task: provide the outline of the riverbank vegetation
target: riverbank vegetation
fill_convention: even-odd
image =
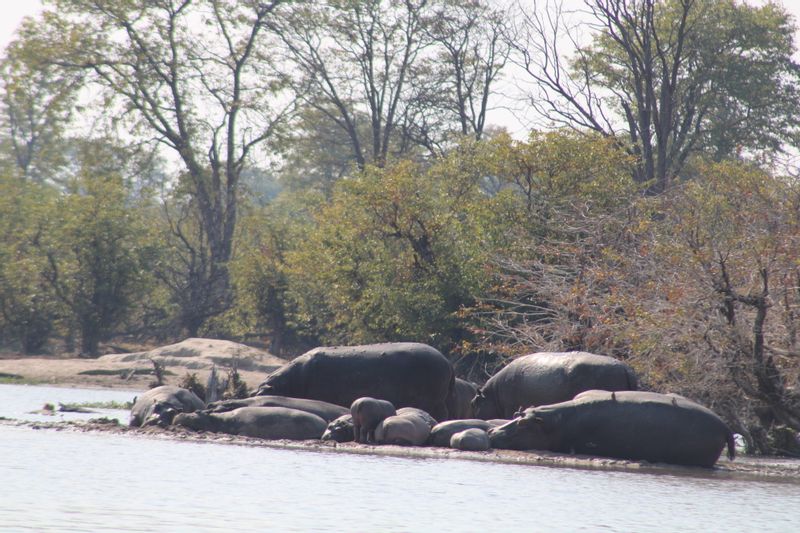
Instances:
[[[108,342],[161,342],[197,335],[265,343],[272,352],[292,356],[317,345],[409,340],[429,343],[448,355],[461,375],[481,382],[509,357],[536,351],[582,350],[619,357],[636,368],[646,389],[684,394],[721,414],[753,451],[797,453],[800,427],[800,267],[800,187],[789,157],[797,148],[800,70],[793,60],[796,26],[785,10],[771,3],[756,8],[734,0],[586,0],[584,8],[596,29],[569,51],[570,14],[552,3],[521,2],[502,10],[492,2],[447,0],[421,2],[129,1],[50,0],[40,18],[25,21],[2,59],[0,152],[0,340],[5,347],[30,354],[62,350],[95,357]],[[511,83],[526,87],[516,104],[538,112],[540,126],[521,136],[489,126],[489,116]]]

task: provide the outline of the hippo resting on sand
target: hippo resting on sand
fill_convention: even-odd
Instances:
[[[171,424],[174,416],[178,413],[184,412],[188,413],[204,409],[206,405],[199,397],[189,390],[174,386],[165,385],[150,389],[136,398],[132,407],[129,425],[133,427],[139,427],[147,425],[160,425],[165,426]]]
[[[542,352],[518,357],[489,379],[473,398],[474,417],[483,419],[502,418],[513,418],[516,412],[527,407],[552,404],[573,399],[580,392],[596,389],[611,391],[636,390],[637,380],[634,372],[629,366],[613,358],[584,352],[569,352],[559,353]]]
[[[353,425],[354,437],[355,441],[359,443],[366,443],[374,441],[374,432],[379,423],[388,417],[393,416],[397,414],[395,407],[391,402],[369,397],[362,397],[355,400],[352,404],[350,410]]]
[[[397,411],[397,415],[388,417],[379,423],[375,430],[375,442],[379,444],[391,444],[405,446],[421,446],[426,443],[436,422],[424,411],[414,408],[403,408]]]
[[[487,451],[491,446],[490,440],[486,431],[476,428],[471,428],[457,433],[452,436],[450,442],[450,447],[456,449],[467,451]]]
[[[451,420],[440,423],[433,427],[428,441],[428,445],[438,447],[450,447],[451,437],[455,434],[470,429],[479,429],[485,432],[494,426],[488,421],[476,419],[465,419],[463,420]]]
[[[387,400],[397,407],[417,407],[426,411],[438,419],[446,419],[446,399],[454,383],[454,373],[451,363],[437,350],[428,345],[417,343],[387,343],[361,346],[341,347],[320,347],[303,354],[269,375],[253,395],[278,395],[319,400],[338,405],[349,406],[358,398],[367,396]]]
[[[448,411],[448,418],[453,420],[460,419],[469,419],[474,418],[474,410],[472,404],[472,400],[476,395],[479,387],[474,383],[464,380],[460,378],[456,378],[453,388],[447,398],[446,404]]]
[[[354,427],[352,415],[348,413],[336,419],[329,423],[321,438],[324,441],[332,441],[340,443],[355,441]]]
[[[589,391],[578,395],[574,400],[550,405],[528,408],[508,424],[488,430],[492,447],[502,449],[529,450],[546,450],[559,453],[573,453],[692,466],[713,467],[727,443],[728,457],[732,460],[735,454],[733,436],[726,424],[714,413],[705,407],[677,395],[627,391],[616,392]]]
[[[199,431],[207,431],[274,440],[278,439],[301,440],[320,439],[327,425],[325,420],[314,414],[304,411],[282,407],[242,407],[231,411],[219,413],[205,411],[177,415],[172,423],[176,425]]]
[[[226,400],[213,402],[208,405],[208,409],[213,412],[219,413],[229,411],[243,407],[284,407],[308,412],[316,415],[322,418],[328,423],[349,412],[348,408],[321,401],[281,396],[257,396],[249,398]]]

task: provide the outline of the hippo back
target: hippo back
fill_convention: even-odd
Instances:
[[[205,408],[205,403],[191,391],[180,387],[169,385],[164,385],[149,390],[137,397],[131,409],[130,426],[135,427],[143,426],[153,415],[161,419],[162,411],[167,418],[162,422],[170,423],[173,414],[183,412],[190,413]],[[169,411],[169,416],[165,413]]]
[[[345,414],[349,413],[349,409],[344,407],[317,400],[295,398],[275,395],[273,396],[258,396],[241,399],[225,400],[209,403],[208,408],[214,412],[225,412],[244,407],[284,407],[308,412],[316,415],[328,422],[332,421]]]
[[[584,352],[569,352],[559,353],[541,352],[517,358],[489,379],[480,392],[495,409],[477,415],[481,418],[511,418],[521,408],[533,406],[553,404],[570,400],[583,391],[597,389],[611,391],[636,390],[637,382],[635,374],[629,366],[613,358]]]
[[[648,392],[630,391],[609,392],[592,390],[579,394],[574,400],[527,409],[508,424],[489,431],[493,448],[540,449],[563,453],[587,454],[624,459],[708,467],[713,466],[727,443],[730,459],[734,456],[732,435],[726,424],[711,410],[680,396]]]
[[[472,400],[477,392],[478,386],[474,383],[464,380],[456,377],[454,386],[447,398],[448,419],[471,419],[474,415],[472,405]]]
[[[436,418],[446,418],[446,399],[453,385],[454,375],[451,363],[437,350],[427,345],[418,343],[387,343],[371,345],[346,347],[320,347],[306,353],[269,375],[257,390],[256,395],[276,394],[324,401],[338,405],[350,405],[359,397],[373,397],[389,401],[397,407],[417,407],[430,413]]]

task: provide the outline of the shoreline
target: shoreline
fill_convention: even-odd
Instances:
[[[351,443],[338,444],[319,441],[272,441],[221,434],[191,432],[182,428],[131,428],[123,425],[79,422],[32,422],[0,418],[0,426],[26,427],[32,429],[62,430],[187,441],[325,452],[424,459],[455,459],[507,464],[673,475],[719,479],[723,478],[800,483],[800,460],[780,457],[739,456],[733,463],[723,456],[713,469],[674,466],[587,456],[573,456],[544,452],[501,450],[490,450],[486,452],[470,452],[444,448],[424,447],[376,446]],[[153,368],[140,362],[114,363],[88,359],[52,356],[40,357],[22,357],[0,353],[0,377],[11,375],[16,376],[0,383],[31,386],[140,391],[149,389],[154,376],[145,374],[131,374],[129,379],[123,379],[132,369]],[[186,373],[196,373],[203,381],[209,371],[170,365],[171,374],[166,377],[165,384],[177,384]],[[250,388],[256,387],[266,375],[263,371],[239,372]],[[104,374],[84,372],[102,370]]]
[[[196,432],[172,426],[167,428],[133,428],[120,424],[94,421],[84,422],[33,422],[0,418],[0,427],[10,427],[34,430],[57,431],[113,435],[129,438],[143,438],[175,441],[289,450],[325,453],[339,453],[424,460],[459,460],[535,467],[566,468],[623,473],[631,473],[739,481],[755,481],[800,484],[800,461],[776,457],[740,457],[733,461],[721,457],[714,468],[689,467],[589,456],[567,455],[538,451],[490,450],[482,453],[435,447],[407,447],[391,445],[371,445],[352,443],[339,443],[311,440],[307,441],[267,440],[234,435],[205,432]]]

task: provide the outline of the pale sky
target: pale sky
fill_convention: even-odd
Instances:
[[[7,44],[12,40],[14,33],[24,16],[37,14],[41,9],[41,2],[38,0],[0,0],[0,49],[4,50]]]

